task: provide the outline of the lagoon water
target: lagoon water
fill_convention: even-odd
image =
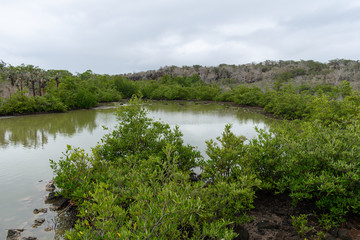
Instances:
[[[34,236],[40,239],[61,239],[61,223],[56,212],[49,211],[45,214],[34,215],[32,211],[36,208],[49,207],[44,202],[46,194],[45,186],[53,177],[52,169],[50,168],[49,159],[58,160],[68,145],[83,148],[89,152],[100,140],[103,135],[110,132],[115,126],[117,122],[115,114],[117,104],[89,110],[81,110],[55,114],[46,114],[0,118],[0,239],[6,239],[7,229],[20,228],[26,229],[22,236]],[[151,102],[145,106],[149,111],[149,116],[167,123],[173,128],[177,124],[184,136],[185,143],[195,146],[205,155],[206,144],[205,140],[214,139],[222,134],[225,124],[232,123],[232,131],[239,135],[244,135],[249,139],[256,136],[255,127],[266,129],[273,120],[261,114],[252,112],[225,104],[185,102]],[[47,220],[38,228],[31,227],[34,220],[39,217],[43,217]],[[45,231],[46,227],[59,228],[55,231]],[[103,126],[107,126],[108,130],[104,130]]]

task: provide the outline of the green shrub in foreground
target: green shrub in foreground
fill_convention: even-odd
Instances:
[[[63,158],[56,162],[52,161],[57,186],[61,188],[61,194],[72,199],[78,205],[79,217],[75,228],[66,233],[66,239],[207,239],[211,238],[222,239],[233,239],[237,234],[233,232],[235,226],[248,220],[246,213],[252,206],[254,195],[254,180],[250,177],[242,176],[233,181],[224,178],[208,179],[207,184],[203,181],[191,182],[189,176],[190,168],[196,166],[200,158],[199,153],[189,146],[184,146],[178,129],[171,130],[168,125],[148,119],[144,110],[136,101],[129,106],[123,108],[119,113],[119,125],[114,131],[103,138],[102,144],[94,148],[90,157],[81,149],[74,149],[69,147]]]
[[[313,201],[321,215],[331,219],[335,223],[343,222],[347,213],[360,213],[360,204],[358,196],[360,196],[360,144],[360,122],[355,118],[352,123],[340,124],[335,122],[327,125],[318,120],[286,123],[283,127],[276,130],[273,135],[262,132],[258,138],[251,141],[247,148],[247,157],[249,162],[253,164],[253,168],[265,185],[271,186],[280,192],[290,192],[290,196],[295,204],[304,201]]]

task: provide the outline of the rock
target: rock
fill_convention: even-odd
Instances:
[[[42,213],[46,213],[47,212],[47,208],[40,208],[38,209],[34,209],[33,212],[35,214]]]
[[[48,227],[44,229],[46,232],[52,231],[52,228],[50,227]]]
[[[239,240],[248,240],[249,238],[249,234],[248,230],[243,227],[244,226],[238,225],[236,224],[234,228],[234,231],[239,235],[234,239]]]
[[[201,174],[199,174],[199,175],[194,172],[191,172],[190,175],[190,179],[192,182],[196,182],[200,180],[201,178]]]
[[[49,209],[51,211],[55,211],[59,210],[59,208],[55,206],[50,206]]]
[[[35,237],[30,236],[28,237],[24,237],[20,240],[37,240],[37,238]]]
[[[325,240],[336,240],[336,237],[335,237],[331,234],[330,233],[326,233]]]
[[[55,187],[54,183],[50,182],[45,186],[45,190],[51,192],[53,192],[54,191],[56,187]]]
[[[34,228],[36,228],[42,225],[45,221],[45,219],[43,218],[39,218],[34,220],[34,224],[31,226]]]
[[[282,216],[287,216],[288,214],[286,210],[284,209],[277,209],[275,211],[274,209],[274,213],[277,215]]]
[[[275,238],[275,240],[286,240],[286,233],[283,232],[283,231],[279,231],[281,232],[276,233]]]
[[[285,218],[282,222],[282,226],[285,227],[292,226],[292,224],[290,220],[286,218],[286,220]]]
[[[57,209],[61,209],[65,207],[69,204],[70,199],[64,198],[62,198],[57,201],[53,203],[53,206],[57,207]]]
[[[340,229],[339,228],[337,237],[342,240],[351,240],[352,238],[350,234],[350,231],[346,229]]]
[[[25,231],[23,230],[25,229],[9,229],[7,235],[6,240],[19,240],[21,236],[21,232]]]
[[[338,229],[332,229],[328,232],[335,237],[339,236],[338,235]]]
[[[257,227],[259,232],[262,234],[264,231],[264,229],[278,229],[281,227],[278,224],[272,223],[267,220],[263,220],[265,221],[261,221],[257,223]]]
[[[61,196],[56,193],[58,192],[51,192],[47,195],[49,196],[46,196],[45,201],[45,203],[51,203],[56,201],[62,198]]]
[[[286,240],[301,240],[300,236],[294,235],[296,236],[291,236]]]

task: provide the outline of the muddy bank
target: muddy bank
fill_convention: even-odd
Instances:
[[[285,194],[275,195],[269,192],[258,192],[257,197],[254,203],[254,209],[249,212],[249,216],[253,219],[248,223],[243,225],[244,229],[248,232],[248,240],[259,240],[263,239],[284,240],[312,239],[345,240],[355,240],[360,239],[360,216],[349,216],[346,223],[343,224],[338,228],[327,231],[321,228],[315,220],[315,205],[311,202],[298,205],[297,207],[294,207],[289,196]],[[300,235],[293,226],[293,220],[290,216],[298,216],[302,214],[308,214],[308,226],[310,230],[303,236]],[[319,231],[325,234],[320,235]],[[238,238],[242,240],[247,238]]]

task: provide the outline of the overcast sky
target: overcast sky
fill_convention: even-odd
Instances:
[[[216,66],[222,63],[239,64],[269,60],[314,60],[324,62],[338,58],[359,60],[360,48],[360,0],[304,0],[300,1],[280,0],[223,0],[219,1],[205,0],[42,0],[0,0],[0,59],[12,65],[31,64],[44,69],[65,69],[74,73],[83,72],[89,69],[96,73],[106,73],[110,74],[134,72],[155,69],[165,66],[175,65],[179,66],[190,65]]]

